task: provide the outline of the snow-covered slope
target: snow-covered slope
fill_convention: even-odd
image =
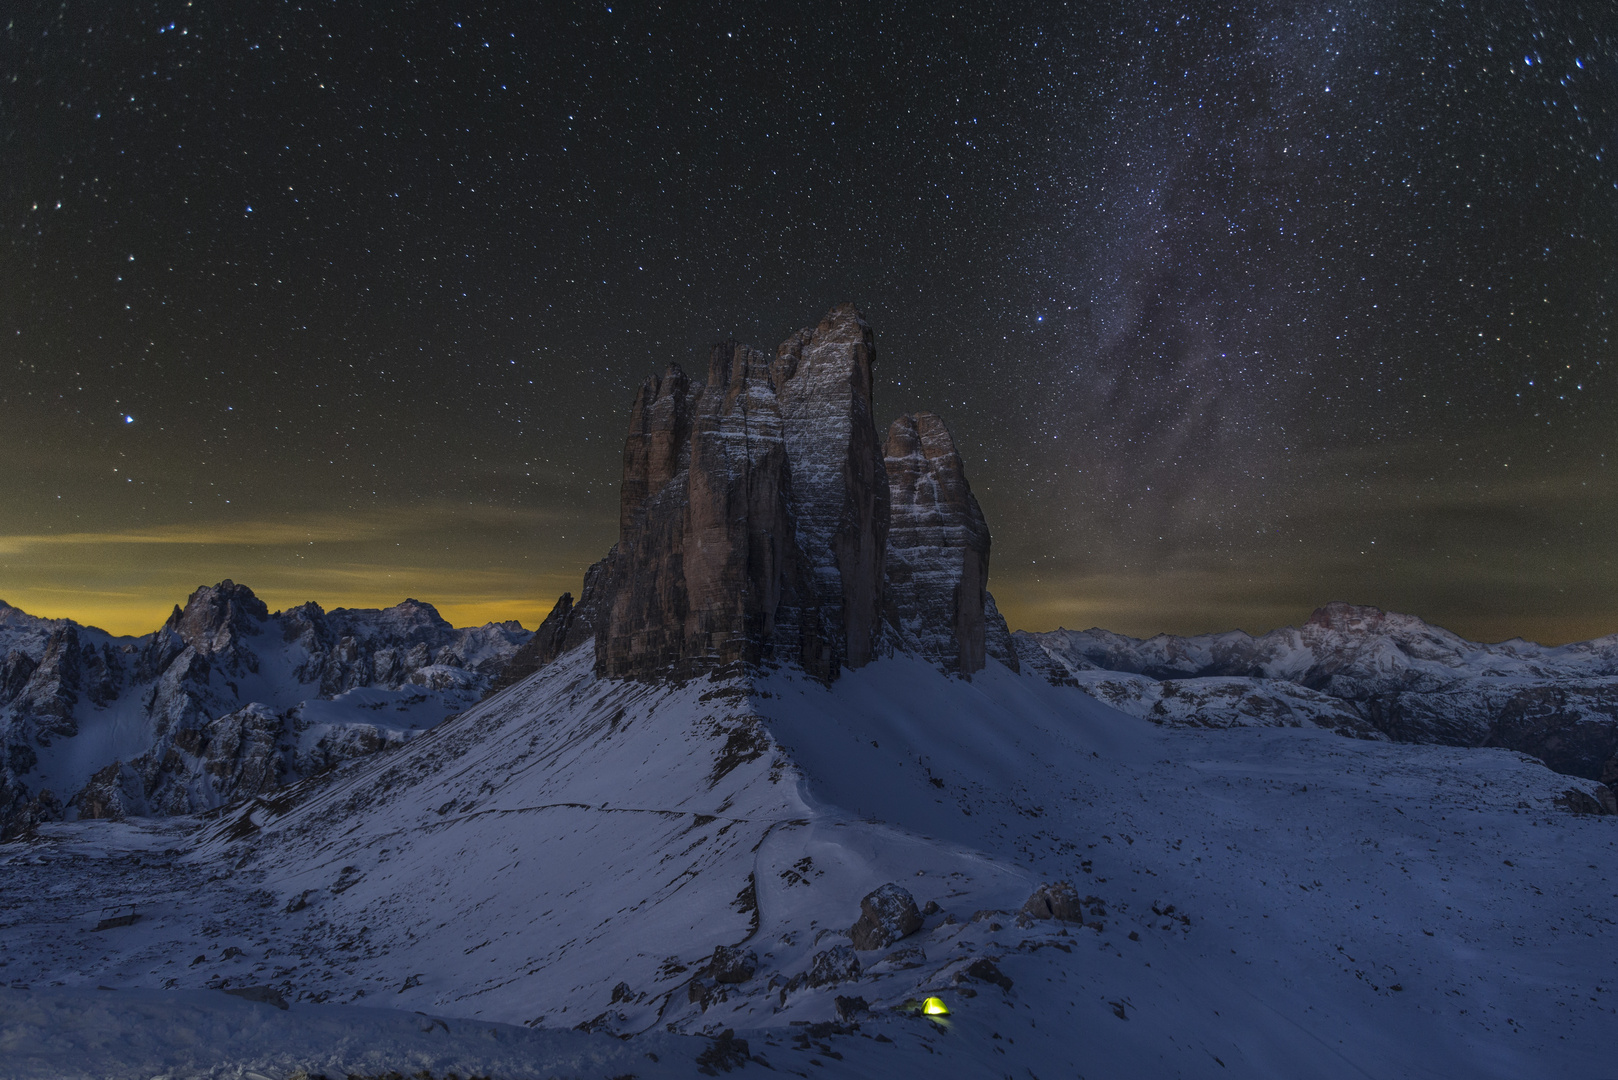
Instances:
[[[1023,650],[1039,649],[1082,687],[1121,710],[1161,722],[1205,725],[1313,723],[1360,735],[1381,733],[1396,740],[1466,746],[1499,746],[1531,754],[1558,771],[1609,783],[1618,781],[1618,635],[1554,648],[1516,639],[1495,645],[1470,642],[1414,617],[1335,602],[1316,611],[1302,628],[1282,628],[1256,638],[1239,631],[1191,637],[1161,635],[1143,641],[1099,629],[1016,635]]]
[[[228,582],[198,589],[158,632],[139,638],[120,638],[64,620],[37,619],[0,603],[0,742],[0,836],[17,834],[39,821],[59,818],[188,813],[261,792],[402,740],[476,701],[528,634],[514,623],[455,630],[429,605],[411,600],[387,609],[322,609],[311,603],[272,615],[247,587]]]
[[[1613,1022],[1613,821],[1565,813],[1556,802],[1574,782],[1512,752],[1344,739],[1313,728],[1192,730],[1158,727],[994,662],[969,683],[909,657],[881,660],[828,686],[792,671],[664,685],[596,678],[587,647],[405,745],[208,821],[84,822],[44,825],[36,842],[1,848],[6,976],[15,986],[147,988],[274,987],[310,1025],[340,1023],[339,1003],[420,1011],[462,1031],[468,1021],[562,1028],[626,1034],[660,1059],[641,1068],[605,1058],[597,1075],[692,1075],[699,1057],[736,1044],[671,1035],[731,1030],[778,1070],[832,1075],[1243,1076],[1559,1076],[1598,1069]],[[865,895],[890,882],[937,906],[917,931],[879,950],[855,951],[848,936]],[[1035,888],[1066,879],[1082,898],[1082,924],[1017,915]],[[946,1025],[912,1016],[903,1006],[935,993],[953,1010]],[[579,1049],[532,1044],[533,1076]],[[432,1060],[469,1071],[485,1060],[469,1047]],[[333,1071],[348,1060],[339,1047],[300,1063]],[[131,904],[133,925],[94,928]],[[137,1064],[154,1066],[181,1049],[156,1047]]]

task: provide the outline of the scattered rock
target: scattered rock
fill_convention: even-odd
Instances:
[[[132,925],[139,920],[140,916],[132,907],[127,910],[119,911],[115,914],[104,916],[93,929],[97,931],[102,931],[110,929],[124,927]]]
[[[853,948],[848,945],[838,945],[814,955],[808,970],[802,978],[805,984],[811,987],[858,981],[862,974],[862,966]]]
[[[891,882],[878,887],[861,900],[861,915],[849,932],[855,949],[865,951],[884,948],[896,941],[921,929],[923,920],[912,895],[900,886]]]
[[[707,970],[713,979],[719,983],[735,984],[745,982],[753,976],[758,966],[758,958],[756,952],[738,947],[721,945],[716,947]]]
[[[1084,917],[1082,904],[1076,892],[1065,880],[1037,888],[1021,908],[1022,912],[1031,918],[1044,920],[1055,919],[1068,922],[1082,922]]]

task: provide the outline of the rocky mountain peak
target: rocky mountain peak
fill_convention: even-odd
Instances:
[[[186,644],[205,654],[219,652],[235,644],[243,634],[251,635],[257,632],[257,625],[270,618],[268,608],[249,588],[226,579],[217,585],[200,587],[191,594],[184,608],[176,607],[167,624]]]
[[[1387,612],[1373,606],[1353,604],[1341,601],[1332,601],[1314,610],[1305,622],[1305,626],[1345,632],[1361,632],[1378,630],[1387,617]]]
[[[893,435],[903,482],[893,487],[872,409],[874,333],[856,306],[845,303],[832,308],[817,325],[793,333],[771,355],[731,339],[712,347],[704,383],[695,386],[675,364],[643,383],[632,406],[625,444],[619,542],[590,572],[577,602],[565,595],[502,681],[509,682],[593,637],[598,674],[620,677],[684,676],[729,665],[790,662],[826,682],[894,647],[909,648],[962,675],[979,670],[989,654],[1016,664],[1011,643],[986,591],[988,531],[946,427],[931,413],[904,418]],[[903,572],[892,579],[890,528],[903,525]]]

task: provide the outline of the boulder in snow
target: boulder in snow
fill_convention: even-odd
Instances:
[[[716,982],[735,984],[744,982],[751,978],[757,969],[758,963],[757,954],[751,950],[745,950],[738,946],[727,946],[721,945],[716,948],[709,966],[709,973]]]
[[[881,949],[921,928],[923,920],[912,894],[891,881],[868,894],[861,900],[861,915],[849,932],[855,949],[861,950]]]
[[[1043,885],[1032,894],[1021,909],[1023,913],[1035,919],[1049,920],[1054,919],[1071,922],[1082,922],[1084,915],[1078,895],[1068,882],[1057,882],[1049,885]]]

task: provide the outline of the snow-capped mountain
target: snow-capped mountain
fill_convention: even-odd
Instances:
[[[1335,602],[1317,610],[1301,628],[1282,628],[1256,638],[1240,631],[1190,637],[1160,635],[1144,641],[1102,630],[1017,633],[1020,645],[1042,648],[1079,686],[1124,711],[1163,723],[1201,725],[1313,723],[1366,737],[1461,746],[1497,746],[1532,754],[1557,771],[1609,783],[1618,781],[1618,635],[1551,648],[1518,639],[1497,644],[1477,644],[1414,617]]]
[[[675,368],[644,386],[631,419],[618,543],[512,657],[492,694],[388,753],[365,755],[197,816],[44,822],[0,851],[1,1041],[14,1076],[448,1075],[685,1077],[748,1070],[831,1076],[1544,1077],[1594,1074],[1610,1057],[1615,832],[1599,786],[1508,750],[1400,743],[1323,731],[1318,690],[1280,678],[1273,702],[1312,718],[1299,726],[1149,724],[1076,689],[1072,670],[1033,640],[1008,636],[986,591],[990,536],[943,423],[925,413],[899,419],[879,442],[871,415],[871,333],[847,305],[768,356],[731,342],[720,347],[701,386]],[[208,659],[248,639],[229,618],[206,618]],[[1352,708],[1337,705],[1344,734],[1376,734]]]
[[[196,590],[158,631],[140,638],[118,637],[65,620],[39,619],[0,603],[0,732],[6,752],[0,767],[0,836],[55,818],[189,813],[273,789],[357,755],[392,746],[476,701],[529,634],[513,623],[455,630],[429,605],[410,600],[390,608],[324,610],[312,603],[272,614],[249,588],[229,581]]]

